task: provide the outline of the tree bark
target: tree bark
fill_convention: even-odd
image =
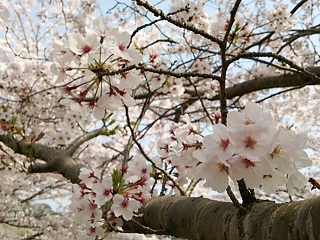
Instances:
[[[155,198],[148,202],[142,210],[143,217],[136,220],[141,224],[149,228],[156,230],[160,233],[164,233],[181,238],[200,240],[247,240],[251,239],[258,240],[315,240],[320,239],[320,197],[315,198],[302,201],[279,204],[268,201],[260,201],[249,206],[247,213],[240,212],[232,203],[215,201],[199,197],[169,196]],[[129,222],[125,227],[129,230],[144,233],[148,233],[147,229],[133,222]]]

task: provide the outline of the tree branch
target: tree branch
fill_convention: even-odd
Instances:
[[[0,141],[10,148],[16,153],[23,155],[27,157],[31,157],[35,159],[39,159],[44,161],[46,163],[35,163],[30,165],[28,169],[29,173],[37,173],[54,172],[58,173],[62,175],[67,179],[74,183],[78,183],[81,181],[78,177],[82,165],[75,161],[69,154],[69,152],[63,149],[57,149],[46,146],[41,144],[35,143],[31,143],[24,140],[16,140],[13,136],[8,134],[9,135],[0,135]]]
[[[101,135],[108,136],[114,134],[114,130],[108,130],[106,126],[102,126],[101,128],[94,130],[83,135],[74,140],[71,144],[69,144],[65,151],[69,153],[69,156],[72,156],[79,147],[84,143],[98,136],[103,136]]]
[[[301,73],[290,73],[277,76],[270,76],[247,81],[242,83],[237,84],[231,87],[227,88],[227,98],[230,99],[261,90],[275,88],[280,88],[300,86],[315,85],[320,84],[320,81],[311,78]],[[320,67],[313,67],[306,70],[311,73],[312,73],[318,77],[320,77]],[[221,96],[217,95],[210,100],[219,100]]]
[[[251,239],[262,239],[266,240],[279,239],[301,240],[302,239],[317,239],[320,234],[320,218],[318,217],[320,212],[320,197],[314,198],[307,200],[282,204],[278,204],[268,201],[253,204],[248,212],[242,212],[231,203],[225,202],[221,202],[199,197],[198,198],[181,196],[165,196],[150,200],[142,209],[142,218],[134,219],[146,228],[142,228],[133,222],[126,222],[124,226],[124,230],[129,230],[140,233],[150,233],[151,231],[145,229],[151,229],[181,238],[192,239],[213,240],[211,239],[228,240]]]
[[[177,20],[168,15],[167,15],[161,10],[157,9],[150,5],[147,1],[137,0],[136,1],[138,5],[143,7],[152,13],[155,17],[159,17],[162,19],[167,21],[180,28],[188,30],[196,34],[198,34],[207,39],[213,41],[211,42],[215,42],[220,46],[222,43],[223,42],[219,39],[207,33],[207,32],[197,28],[194,26],[188,23]]]

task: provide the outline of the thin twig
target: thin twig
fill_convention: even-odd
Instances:
[[[135,135],[135,133],[131,125],[129,124],[128,126],[130,130],[133,140],[143,156],[146,160],[152,164],[152,166],[164,174],[173,184],[178,190],[183,197],[185,194],[185,192],[181,185],[169,174],[164,170],[156,165],[155,163],[148,155],[144,150],[140,143],[138,141]],[[130,123],[130,119],[128,111],[128,107],[125,106],[126,113],[126,117]]]
[[[240,211],[247,212],[247,209],[241,205],[237,199],[236,198],[233,192],[232,191],[230,186],[228,186],[226,190],[228,195],[230,199],[236,208],[237,207]]]

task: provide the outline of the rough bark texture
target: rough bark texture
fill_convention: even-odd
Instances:
[[[263,201],[251,205],[248,213],[239,213],[238,209],[231,203],[215,201],[203,198],[194,198],[179,196],[153,198],[143,209],[143,217],[138,221],[142,224],[160,232],[182,238],[200,240],[247,240],[251,239],[256,240],[315,240],[320,239],[320,197],[302,201],[282,204],[277,204],[273,202]],[[131,222],[126,227],[137,232],[149,232]]]

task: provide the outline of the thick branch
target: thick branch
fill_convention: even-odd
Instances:
[[[0,141],[4,143],[7,147],[11,148],[14,152],[31,158],[43,160],[46,163],[35,163],[31,165],[28,169],[30,173],[43,173],[47,172],[58,173],[62,175],[67,179],[74,183],[79,183],[80,181],[78,177],[82,165],[75,161],[69,154],[70,153],[63,149],[55,149],[41,144],[35,143],[30,143],[24,140],[17,141],[13,136],[9,135],[0,135]]]
[[[143,216],[139,222],[149,228],[181,238],[209,240],[216,239],[222,240],[257,239],[271,240],[274,239],[289,239],[293,240],[308,239],[318,239],[320,235],[320,218],[318,217],[320,213],[320,197],[307,200],[282,204],[266,201],[252,204],[249,212],[242,213],[231,203],[215,201],[203,198],[192,198],[180,196],[166,196],[153,199],[143,208]],[[132,222],[125,225],[128,230],[145,233],[150,232],[146,228],[142,228]]]
[[[44,160],[46,162],[53,161],[51,160],[56,154],[57,156],[57,150],[41,144],[36,143],[32,143],[32,144],[26,141],[22,140],[19,141],[15,139],[12,135],[8,134],[6,135],[0,135],[0,141],[4,143],[7,147],[11,148],[14,152],[25,156],[32,157],[38,159]]]
[[[255,92],[261,90],[275,88],[299,87],[303,87],[309,85],[316,85],[320,84],[320,81],[317,80],[316,77],[320,78],[320,67],[306,68],[307,74],[297,72],[273,76],[260,77],[253,80],[249,80],[245,82],[236,84],[234,86],[226,88],[226,95],[227,99],[231,99]],[[177,108],[174,120],[177,122],[179,121],[181,114],[183,114],[187,108],[198,100],[199,96],[203,96],[204,92],[199,90],[198,89],[196,93],[193,89],[186,88],[185,93],[190,94],[192,98],[189,99],[178,108]],[[209,100],[217,101],[221,99],[221,95],[220,93]]]
[[[247,81],[242,83],[237,84],[231,87],[227,88],[227,98],[230,99],[261,90],[274,88],[297,87],[301,86],[302,87],[308,85],[316,85],[320,84],[320,81],[317,81],[306,76],[301,73],[291,73],[277,76],[270,76]],[[312,73],[319,77],[320,77],[320,67],[314,67],[312,68],[308,68],[307,70]],[[217,95],[211,100],[219,100],[221,96]]]
[[[114,132],[113,130],[109,131],[106,126],[102,126],[101,128],[94,130],[83,135],[74,140],[71,144],[70,143],[66,149],[66,150],[70,155],[71,157],[79,147],[84,143],[98,136],[103,136],[101,135],[108,136],[114,134]]]
[[[62,175],[67,179],[74,183],[78,183],[81,181],[78,177],[82,165],[77,162],[73,157],[73,155],[78,148],[84,143],[98,136],[104,135],[105,136],[112,135],[116,129],[108,130],[106,126],[105,126],[84,134],[76,139],[65,149],[59,149],[53,148],[37,143],[31,143],[24,140],[16,140],[11,134],[5,135],[0,135],[0,142],[3,142],[6,146],[10,148],[16,153],[35,159],[39,159],[44,161],[46,163],[35,163],[31,165],[28,169],[30,173],[45,173],[49,172],[54,173],[58,173]]]

